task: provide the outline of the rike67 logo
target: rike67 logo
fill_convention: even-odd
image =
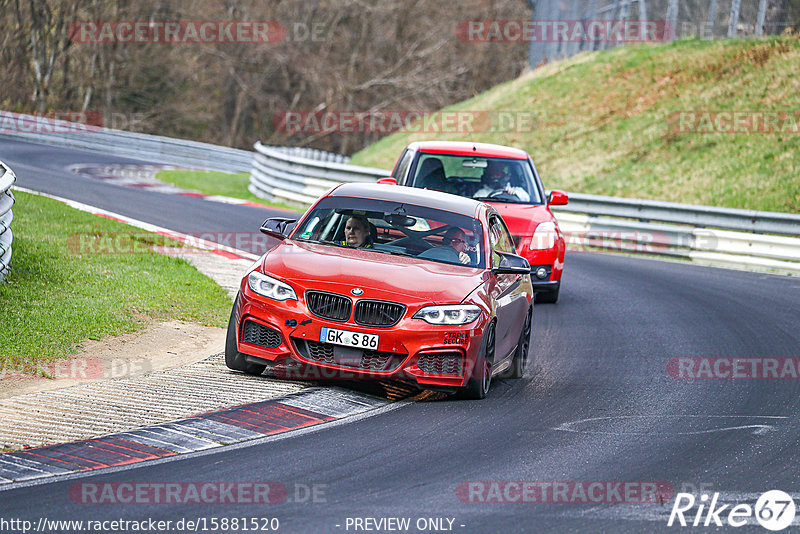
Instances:
[[[780,531],[791,525],[795,517],[796,511],[796,506],[791,496],[785,492],[778,490],[764,492],[757,500],[754,507],[746,503],[731,503],[721,504],[718,491],[714,493],[710,500],[708,494],[702,494],[698,500],[692,493],[677,493],[668,521],[668,526],[673,526],[676,522],[681,526],[701,526],[705,527],[714,526],[720,527],[726,524],[732,527],[740,527],[748,524],[752,525],[756,522],[766,529],[773,531]],[[696,504],[698,510],[692,512]]]

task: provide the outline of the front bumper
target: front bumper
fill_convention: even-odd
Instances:
[[[556,291],[560,285],[560,281],[548,281],[550,280],[535,281],[535,279],[532,275],[532,283],[533,289],[535,293],[548,292]]]
[[[299,379],[393,379],[414,381],[421,387],[462,387],[470,376],[481,344],[484,326],[489,321],[485,313],[467,326],[436,326],[411,317],[416,310],[409,307],[404,316],[395,326],[384,328],[365,327],[350,321],[344,322],[331,321],[314,316],[307,310],[303,301],[277,302],[255,295],[244,284],[237,298],[236,337],[238,350],[252,363],[275,362],[274,368],[283,369],[283,378]],[[322,327],[379,335],[379,346],[373,351],[352,349],[319,341]],[[303,370],[290,364],[290,360],[303,363]]]

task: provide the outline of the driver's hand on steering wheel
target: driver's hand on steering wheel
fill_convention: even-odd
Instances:
[[[471,261],[470,257],[467,253],[463,252],[459,252],[459,261],[463,264],[467,264]]]
[[[504,192],[511,195],[515,195],[516,197],[516,188],[512,187],[510,184],[506,184],[505,189],[504,187]]]

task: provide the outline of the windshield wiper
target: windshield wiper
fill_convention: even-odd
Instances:
[[[520,200],[514,200],[506,198],[495,196],[497,197],[490,197],[485,196],[481,197],[473,197],[473,199],[481,201],[491,202],[512,203],[525,203]]]

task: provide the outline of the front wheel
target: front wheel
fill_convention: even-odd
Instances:
[[[494,324],[491,324],[487,330],[485,339],[484,348],[479,355],[476,362],[471,376],[462,391],[463,398],[477,400],[485,398],[491,385],[491,377],[492,363],[494,359],[495,341],[495,333]]]
[[[251,364],[246,361],[246,355],[238,352],[236,336],[236,324],[235,319],[236,305],[234,304],[229,322],[226,339],[225,354],[225,362],[227,367],[233,370],[240,371],[252,375],[261,375],[266,368],[266,365]]]

